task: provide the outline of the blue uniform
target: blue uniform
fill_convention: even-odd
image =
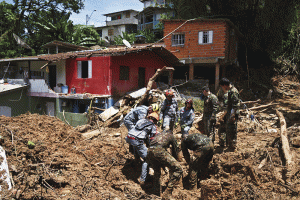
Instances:
[[[176,120],[177,122],[177,118],[178,106],[177,102],[173,97],[171,102],[167,99],[165,99],[161,106],[160,119],[164,120],[163,121],[163,125],[162,128],[168,130],[173,130],[174,124]]]
[[[129,131],[133,128],[140,119],[145,119],[147,115],[148,109],[148,107],[143,105],[141,106],[139,106],[130,111],[125,117],[124,120],[124,124],[128,130]]]
[[[157,128],[154,123],[147,119],[142,119],[137,122],[135,127],[131,129],[128,133],[128,135],[126,138],[126,142],[133,146],[135,151],[144,161],[142,165],[141,180],[141,181],[145,181],[147,175],[147,171],[148,165],[145,159],[147,155],[147,148],[144,144],[147,139],[149,144],[150,143],[150,139],[154,137],[155,136],[157,132]]]
[[[194,121],[195,117],[194,110],[193,108],[187,109],[184,107],[182,108],[181,108],[178,114],[178,119],[179,117],[180,121],[179,123],[181,127],[181,131],[182,135],[187,134],[188,134],[189,131]]]

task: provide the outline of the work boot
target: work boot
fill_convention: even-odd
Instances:
[[[173,188],[171,188],[167,187],[165,191],[163,192],[162,196],[162,200],[170,200],[172,196],[172,192]]]

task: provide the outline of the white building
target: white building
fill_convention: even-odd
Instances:
[[[135,17],[138,13],[138,11],[130,9],[131,10],[126,10],[112,13],[104,14],[105,17],[106,15],[106,26],[98,27],[95,28],[96,30],[99,34],[100,38],[104,40],[105,39],[109,41],[112,41],[115,36],[121,35],[122,37],[122,32],[131,33],[136,33],[137,31],[137,27],[138,21]]]

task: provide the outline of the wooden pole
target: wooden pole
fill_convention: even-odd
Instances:
[[[194,80],[194,65],[192,62],[189,66],[189,80]]]
[[[219,82],[220,66],[220,64],[218,63],[216,63],[215,72],[215,91],[217,91],[218,90]]]

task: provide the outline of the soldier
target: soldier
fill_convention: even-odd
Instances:
[[[185,107],[182,107],[179,112],[178,115],[178,120],[180,124],[181,128],[181,132],[182,136],[188,133],[194,121],[195,117],[193,105],[193,100],[191,99],[187,99],[185,103]],[[177,123],[176,124],[177,126]]]
[[[165,94],[166,98],[162,104],[161,106],[160,119],[159,124],[163,124],[162,129],[166,130],[170,130],[173,131],[173,129],[174,125],[177,120],[178,105],[176,100],[172,97],[174,97],[174,95],[173,91],[169,89],[170,90],[167,90]]]
[[[228,94],[226,91],[225,93],[221,87],[217,95],[219,102],[219,111],[223,112],[225,113],[221,116],[219,121],[220,123],[218,131],[219,140],[219,144],[221,148],[224,148],[226,139],[226,114],[227,110]]]
[[[146,163],[145,158],[147,155],[147,147],[143,144],[147,141],[149,145],[149,139],[154,136],[157,132],[157,128],[156,125],[159,118],[157,112],[152,112],[154,113],[149,114],[147,118],[149,119],[142,119],[137,122],[134,128],[133,128],[129,131],[127,136],[126,138],[126,142],[133,146],[135,152],[143,159],[141,176],[138,180],[138,182],[142,185],[144,185],[146,179],[148,167],[147,161]]]
[[[205,173],[210,161],[212,160],[214,147],[213,144],[212,140],[208,137],[202,134],[198,133],[194,133],[185,136],[182,142],[181,147],[184,157],[186,161],[189,165],[189,171],[188,175],[190,187],[191,190],[196,190],[197,188],[197,176],[198,172]],[[193,160],[191,160],[190,155],[188,150],[192,150],[193,152],[193,156],[196,158]]]
[[[229,148],[230,149],[234,151],[236,149],[237,137],[237,119],[238,121],[240,103],[239,94],[238,90],[233,86],[227,78],[222,78],[219,83],[221,87],[224,92],[227,92],[228,98],[227,102],[226,123],[226,144]]]
[[[215,137],[215,129],[216,119],[216,115],[218,111],[218,98],[212,93],[210,91],[209,87],[206,86],[202,88],[202,92],[204,96],[204,109],[203,113],[204,131],[205,135],[207,135],[214,143]]]
[[[159,189],[160,194],[161,188],[160,182],[161,170],[162,167],[169,167],[171,175],[166,189],[162,195],[162,199],[168,199],[172,194],[173,189],[174,185],[178,183],[178,182],[182,176],[183,171],[181,166],[177,160],[179,151],[178,145],[176,139],[170,130],[168,131],[164,131],[155,135],[154,137],[150,142],[150,146],[148,150],[148,154],[146,158],[147,162],[153,167],[154,171],[154,177],[155,181],[153,182],[157,185]],[[171,144],[172,150],[172,156],[167,150]]]

